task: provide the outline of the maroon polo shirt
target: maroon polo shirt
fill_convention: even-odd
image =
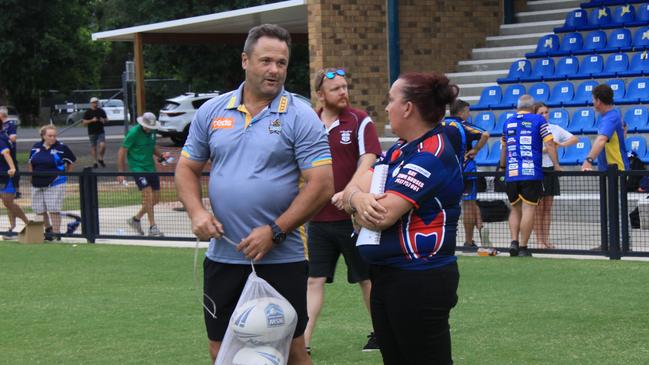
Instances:
[[[348,107],[341,112],[338,118],[327,131],[333,164],[335,192],[343,191],[356,171],[359,157],[367,153],[372,153],[380,157],[381,148],[374,123],[365,111]],[[350,216],[343,210],[338,210],[333,204],[329,203],[311,220],[317,222],[324,222],[348,220]],[[318,112],[319,117],[322,112],[322,108]]]

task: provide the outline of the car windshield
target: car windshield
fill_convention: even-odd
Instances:
[[[123,107],[123,101],[118,99],[112,99],[108,100],[102,101],[102,106],[105,107]]]

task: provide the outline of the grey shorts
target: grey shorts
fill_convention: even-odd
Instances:
[[[40,214],[47,212],[57,213],[61,211],[65,190],[65,183],[51,187],[32,187],[32,209],[36,214]]]
[[[99,143],[105,143],[105,133],[101,133],[97,134],[90,134],[88,135],[91,146],[95,146]]]

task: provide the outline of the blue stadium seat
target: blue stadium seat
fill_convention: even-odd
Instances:
[[[506,111],[508,112],[503,112],[499,115],[497,120],[493,128],[489,133],[492,136],[498,136],[502,135],[503,129],[504,129],[505,121],[511,117],[512,116],[516,114],[515,111]]]
[[[551,53],[559,49],[560,42],[558,36],[555,34],[549,34],[540,38],[537,44],[535,52],[529,53],[526,54],[526,58],[530,58],[547,57]]]
[[[560,46],[559,50],[550,52],[550,56],[563,56],[572,54],[577,52],[581,50],[583,46],[583,37],[580,33],[574,32],[565,35],[562,40]]]
[[[520,82],[529,78],[532,69],[530,61],[522,59],[516,61],[511,64],[507,78],[500,78],[496,80],[499,84]]]
[[[496,141],[490,146],[489,147],[489,153],[485,164],[491,166],[496,166],[499,164],[500,160],[500,153],[502,144],[501,143],[500,139]],[[485,150],[488,147],[484,146]]]
[[[502,92],[500,86],[491,86],[483,89],[480,99],[479,103],[470,107],[473,110],[485,110],[490,109],[492,105],[496,105],[500,104],[502,97]]]
[[[643,26],[644,25],[648,23],[649,23],[649,3],[645,3],[637,6],[636,11],[635,17],[635,21],[634,22],[627,25],[627,27]]]
[[[487,131],[492,130],[494,126],[495,122],[495,116],[493,112],[487,112],[489,111],[485,112],[481,112],[476,115],[474,119],[474,124],[479,127]]]
[[[627,71],[618,73],[618,77],[627,77],[634,76],[649,75],[649,53],[645,50],[637,53],[632,56],[630,64]]]
[[[528,90],[528,94],[532,96],[536,102],[546,102],[549,98],[550,94],[550,90],[549,85],[543,82],[532,84]]]
[[[629,109],[625,112],[623,119],[627,126],[628,133],[645,132],[649,132],[649,112],[647,107],[641,106],[637,106]]]
[[[577,9],[568,13],[565,18],[564,25],[560,27],[554,28],[554,32],[560,33],[563,32],[570,32],[582,29],[588,25],[588,14],[585,10],[581,9]]]
[[[584,133],[591,133],[596,132],[595,119],[595,113],[593,109],[587,108],[582,108],[584,109],[579,109],[574,112],[568,129],[569,132],[577,134]]]
[[[605,7],[600,7],[602,8],[597,8],[592,10],[588,19],[588,24],[585,28],[583,27],[580,29],[585,30],[597,29],[601,28],[614,27],[611,23],[611,12],[609,8]]]
[[[646,139],[642,136],[633,136],[626,139],[625,142],[626,152],[635,152],[638,157],[644,162],[648,159],[647,150],[647,143]]]
[[[611,80],[607,80],[606,83],[610,86],[614,93],[614,102],[617,102],[621,100],[625,97],[626,91],[625,84],[623,80],[619,79],[613,79]]]
[[[557,125],[567,130],[569,122],[569,112],[564,109],[558,109],[550,111],[549,116],[549,123]]]
[[[614,78],[620,74],[628,71],[629,60],[626,53],[617,53],[608,56],[606,62],[604,69],[597,77],[608,78]]]
[[[533,69],[531,75],[520,81],[532,82],[536,82],[541,81],[548,77],[553,77],[555,70],[555,64],[553,58],[540,58],[535,61]]]
[[[634,26],[629,24],[635,24],[635,9],[633,5],[628,4],[615,8],[612,14],[612,23],[617,26]]]
[[[568,103],[572,101],[574,97],[574,86],[572,82],[566,81],[555,84],[552,90],[550,97],[547,101],[546,104],[551,107],[555,107],[563,105]]]
[[[588,80],[583,82],[577,87],[575,95],[572,101],[565,104],[569,106],[592,105],[592,92],[593,88],[597,86],[599,82],[592,80]]]
[[[588,33],[585,38],[582,50],[575,52],[575,54],[588,54],[595,53],[600,50],[606,48],[607,36],[605,32],[601,30],[595,30]]]
[[[603,57],[600,55],[586,55],[582,60],[582,62],[576,75],[569,78],[576,79],[586,79],[594,77],[602,72],[604,65]]]
[[[622,104],[629,104],[642,103],[649,102],[649,78],[637,78],[632,80],[627,87],[625,97],[615,102]]]
[[[476,155],[474,159],[477,164],[482,166],[487,164],[489,152],[489,146],[485,145]],[[498,140],[496,143],[500,143]]]
[[[601,53],[618,52],[627,52],[632,50],[632,38],[630,30],[625,28],[621,28],[617,29],[614,29],[609,35],[606,47],[597,51]]]
[[[525,86],[518,84],[509,85],[506,89],[502,97],[501,103],[497,105],[492,105],[492,109],[506,109],[515,108],[518,100],[520,96],[524,95],[526,92]]]
[[[579,70],[579,61],[576,57],[572,56],[568,56],[560,59],[556,66],[554,75],[550,77],[546,78],[546,80],[562,80],[576,76]]]
[[[578,165],[582,164],[591,148],[591,143],[588,137],[579,137],[578,142],[574,145],[568,146],[563,154],[559,159],[560,165]]]
[[[633,46],[635,50],[639,50],[647,48],[649,48],[649,27],[645,26],[645,27],[638,28],[634,34],[633,42]]]

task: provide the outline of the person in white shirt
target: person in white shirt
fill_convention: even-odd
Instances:
[[[544,248],[555,248],[549,241],[550,228],[552,217],[552,209],[554,196],[560,195],[560,190],[559,177],[553,173],[553,164],[544,146],[543,150],[542,165],[544,171],[543,188],[543,197],[537,206],[536,218],[534,227],[537,242]],[[544,103],[536,103],[534,107],[534,113],[542,115],[548,122],[552,134],[554,138],[553,140],[557,147],[565,147],[578,143],[578,138],[558,125],[549,123],[550,110]]]

